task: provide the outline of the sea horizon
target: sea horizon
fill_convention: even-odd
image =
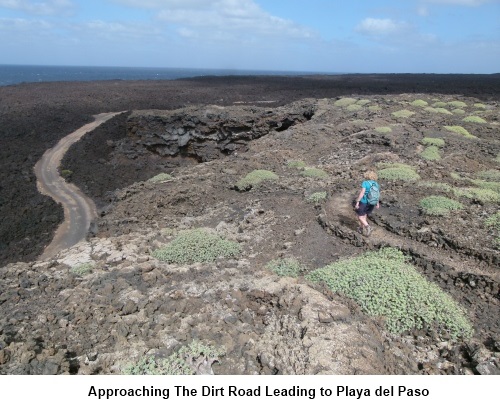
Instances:
[[[0,86],[6,86],[24,83],[32,83],[70,81],[128,80],[171,80],[207,76],[246,76],[250,75],[259,76],[294,76],[317,75],[338,75],[343,73],[301,71],[269,70],[235,69],[193,68],[140,67],[85,66],[59,65],[32,65],[10,64],[0,64]]]

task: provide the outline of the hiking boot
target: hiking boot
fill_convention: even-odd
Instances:
[[[358,227],[356,230],[359,234],[363,235],[363,228],[362,227]]]
[[[367,237],[370,236],[371,232],[372,234],[372,228],[369,226],[365,228],[366,232],[365,233]]]

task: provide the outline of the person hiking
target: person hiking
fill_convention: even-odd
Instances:
[[[380,208],[379,200],[380,192],[380,187],[377,181],[378,177],[376,171],[370,170],[364,174],[364,180],[362,183],[360,192],[355,201],[354,208],[357,215],[360,226],[357,228],[357,232],[363,235],[369,236],[373,230],[367,221],[367,216],[371,214],[375,208]]]

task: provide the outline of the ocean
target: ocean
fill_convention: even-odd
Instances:
[[[316,74],[322,73],[304,72],[276,71],[242,70],[222,69],[192,69],[170,68],[146,68],[126,67],[54,66],[10,65],[0,65],[0,86],[6,86],[26,82],[82,81],[111,80],[171,80],[191,77],[208,76],[251,75],[274,75],[297,76]]]

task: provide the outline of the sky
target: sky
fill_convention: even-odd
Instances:
[[[344,73],[500,73],[500,0],[201,0],[0,0],[0,64],[201,68]]]

